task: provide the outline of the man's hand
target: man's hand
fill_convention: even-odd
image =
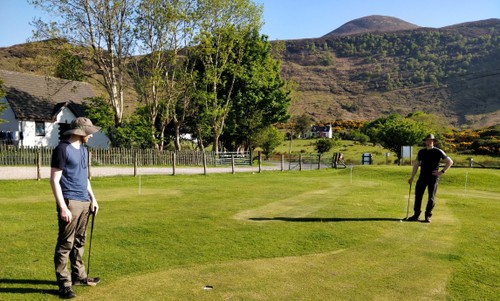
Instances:
[[[432,175],[438,177],[442,175],[443,173],[444,175],[444,173],[438,170],[434,170],[432,173]]]
[[[60,218],[67,223],[70,223],[72,219],[72,214],[70,210],[67,207],[60,210]]]
[[[92,199],[91,208],[91,212],[95,215],[93,216],[97,215],[98,211],[99,211],[99,207],[98,203],[96,199],[94,199],[93,201]]]

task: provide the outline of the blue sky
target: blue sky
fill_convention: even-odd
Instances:
[[[430,27],[441,27],[465,22],[481,20],[491,18],[500,18],[500,0],[254,0],[254,2],[264,4],[263,16],[265,24],[261,32],[269,36],[270,40],[285,39],[315,38],[324,35],[346,23],[354,19],[371,15],[380,15],[396,17],[419,26]],[[32,28],[29,24],[35,16],[43,16],[41,11],[34,9],[24,0],[0,0],[0,47],[5,47],[25,42],[31,36]]]

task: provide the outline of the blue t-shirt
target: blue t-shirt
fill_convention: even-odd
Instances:
[[[88,170],[87,168],[88,154],[87,150],[82,144],[78,150],[67,141],[62,141],[53,151],[51,163],[51,167],[61,169],[62,173],[60,184],[62,189],[63,197],[67,199],[83,201],[90,201],[88,190]]]

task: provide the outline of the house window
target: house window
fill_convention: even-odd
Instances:
[[[43,122],[37,122],[39,121],[35,122],[35,132],[36,136],[45,136],[45,123]]]

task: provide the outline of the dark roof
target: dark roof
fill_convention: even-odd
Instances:
[[[72,81],[57,78],[3,70],[0,70],[0,74],[6,94],[5,96],[17,119],[22,120],[53,121],[58,113],[63,107],[67,107],[77,116],[83,116],[83,109],[81,104],[87,98],[96,96],[95,92],[90,84],[82,82]]]
[[[330,130],[330,126],[313,126],[312,129],[312,131],[315,131],[326,132]]]

